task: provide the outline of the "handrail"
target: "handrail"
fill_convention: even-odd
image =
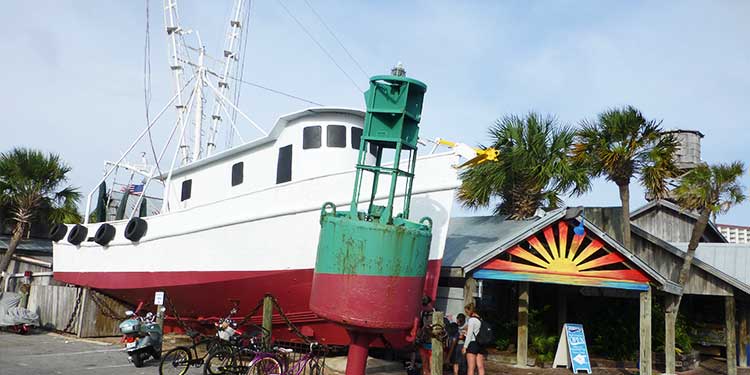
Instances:
[[[117,165],[124,160],[127,155],[148,132],[155,123],[166,111],[176,99],[178,95],[177,94],[171,98],[171,99],[157,115],[140,134],[130,146],[114,164],[97,183],[87,196],[86,205],[86,209],[84,213],[84,225],[89,223],[89,215],[91,207],[91,199],[95,191],[97,191],[102,182],[104,182],[112,173]]]

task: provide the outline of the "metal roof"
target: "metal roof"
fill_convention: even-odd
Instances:
[[[38,254],[52,254],[52,241],[48,239],[36,239],[32,238],[22,240],[16,249],[17,252],[33,253]],[[0,235],[0,252],[4,253],[7,249],[10,242],[10,236],[4,235]]]
[[[750,286],[750,244],[718,243],[700,243],[696,251],[695,258],[715,268],[736,280]],[[670,243],[685,254],[687,251],[688,243]]]
[[[442,267],[458,269],[464,274],[473,270],[535,233],[561,219],[577,217],[582,211],[581,207],[575,208],[559,209],[548,212],[542,216],[538,216],[527,220],[509,220],[505,218],[496,216],[458,217],[451,218],[443,258]],[[616,251],[623,255],[633,264],[652,278],[661,290],[669,293],[680,294],[681,290],[679,285],[667,279],[636,256],[627,250],[613,238],[591,222],[586,221],[586,228]]]
[[[750,285],[726,273],[696,256],[693,261],[693,265],[701,269],[740,290],[746,293],[750,294]],[[685,255],[685,250],[682,250],[673,244],[665,241],[631,222],[631,229],[633,233],[655,244],[676,256],[682,259]],[[720,243],[711,243],[711,245],[716,245]]]

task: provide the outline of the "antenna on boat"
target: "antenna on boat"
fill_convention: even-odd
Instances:
[[[242,20],[247,19],[243,16],[249,11],[246,5],[246,0],[235,0],[233,16],[229,23],[229,30],[226,36],[225,44],[225,48],[223,52],[224,61],[222,74],[218,78],[218,90],[221,95],[216,95],[211,120],[211,124],[206,147],[206,156],[210,156],[216,148],[215,140],[219,124],[222,120],[221,113],[225,109],[221,97],[225,95],[229,87],[228,80],[233,67],[239,59],[238,52],[238,47],[241,41],[242,33],[242,28],[248,26],[242,24]]]

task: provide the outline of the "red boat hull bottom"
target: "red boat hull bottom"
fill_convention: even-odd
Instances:
[[[312,312],[309,306],[313,269],[298,270],[258,271],[209,271],[161,272],[54,272],[55,279],[62,282],[89,287],[135,306],[143,301],[148,309],[153,309],[154,292],[165,291],[178,313],[191,328],[210,330],[214,321],[225,316],[235,304],[239,304],[238,318],[249,313],[266,294],[274,295],[288,319],[306,334],[319,342],[336,345],[348,345],[350,340],[346,330],[341,326],[326,320]],[[435,297],[440,266],[440,260],[431,260],[428,265],[428,276],[424,288],[426,294]],[[286,325],[282,317],[275,311],[273,318],[275,339],[288,340],[296,338]],[[395,347],[401,347],[407,344],[406,339],[407,331],[386,334],[387,340]],[[165,324],[165,332],[181,331],[170,310],[170,304],[166,303],[168,318]],[[261,324],[261,311],[250,320],[256,324]],[[382,340],[376,340],[374,346],[383,346]]]

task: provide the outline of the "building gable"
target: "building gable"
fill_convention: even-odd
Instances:
[[[633,265],[613,244],[613,240],[600,237],[588,230],[583,234],[574,234],[573,227],[578,223],[574,220],[569,221],[564,219],[552,224],[514,245],[495,258],[485,263],[474,272],[474,278],[540,282],[573,285],[606,287],[636,290],[648,290],[651,279],[647,274]]]

